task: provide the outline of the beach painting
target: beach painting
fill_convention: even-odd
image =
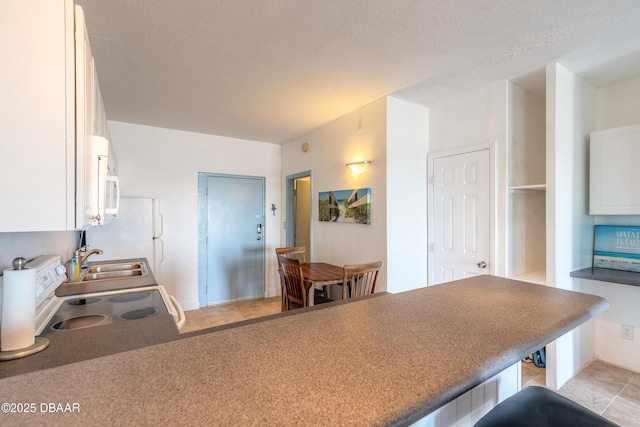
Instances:
[[[361,189],[354,189],[320,192],[319,195],[319,221],[346,223],[370,224],[371,194],[370,188],[363,188]]]
[[[604,268],[636,272],[640,272],[640,227],[636,226],[620,226],[596,225],[595,230],[593,267]]]

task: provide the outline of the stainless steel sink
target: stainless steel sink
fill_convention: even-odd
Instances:
[[[88,281],[111,280],[124,279],[147,276],[149,275],[146,264],[142,262],[124,262],[122,263],[113,263],[93,265],[88,268],[82,277],[80,281]]]
[[[140,269],[144,269],[144,264],[140,262],[133,262],[131,263],[114,263],[99,265],[95,265],[88,268],[87,271],[88,274],[93,273],[97,273],[119,271],[123,271]]]

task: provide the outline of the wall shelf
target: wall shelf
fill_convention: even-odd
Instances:
[[[640,273],[627,271],[590,267],[587,268],[571,272],[570,277],[607,282],[615,283],[633,286],[640,286]]]
[[[506,267],[505,272],[507,277],[521,281],[538,284],[546,284],[546,151],[546,101],[531,90],[512,84],[510,88],[508,108],[510,113],[508,121],[510,129],[508,137],[507,168],[507,184]],[[538,76],[539,82],[544,86],[545,78]]]

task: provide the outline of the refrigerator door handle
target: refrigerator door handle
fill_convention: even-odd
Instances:
[[[157,238],[161,237],[164,233],[164,218],[159,206],[160,200],[157,198],[152,198],[152,207],[153,229],[153,237]]]
[[[161,265],[164,260],[164,240],[158,237],[154,237],[153,239],[154,241],[159,243],[160,245],[159,258],[157,253],[154,253],[156,274],[155,275],[157,280],[159,281],[161,276]]]

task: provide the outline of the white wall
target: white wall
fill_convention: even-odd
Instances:
[[[158,197],[164,217],[164,230],[165,256],[162,285],[182,303],[185,309],[198,309],[198,172],[220,173],[266,177],[266,199],[267,209],[273,202],[278,208],[274,217],[269,211],[265,221],[266,251],[266,296],[278,295],[280,291],[279,280],[274,265],[269,256],[280,243],[279,225],[281,221],[280,214],[283,210],[280,195],[281,170],[280,163],[281,149],[279,145],[116,122],[108,122],[119,164],[119,175],[123,197]]]
[[[602,296],[608,300],[610,305],[608,310],[596,318],[595,325],[596,354],[599,359],[640,372],[640,312],[638,308],[640,300],[640,287],[604,282],[588,280],[578,280],[580,290]],[[640,77],[596,90],[596,122],[597,130],[640,124]],[[612,216],[595,216],[595,224],[622,225],[640,225],[640,216]],[[634,340],[622,339],[621,330],[621,325],[630,325],[634,327]]]
[[[383,264],[376,287],[377,291],[399,292],[425,286],[427,270],[427,229],[426,178],[429,119],[429,109],[392,97],[386,97],[373,102],[328,124],[287,142],[283,147],[283,199],[286,176],[308,170],[312,170],[312,252],[314,261],[332,263],[337,265],[382,260]],[[363,225],[319,222],[317,196],[319,191],[371,187],[371,225]],[[372,160],[365,173],[358,176],[345,167],[346,162]],[[309,144],[309,152],[303,153],[299,147],[305,142]]]
[[[506,258],[505,250],[506,232],[506,193],[507,189],[506,174],[506,158],[508,90],[508,81],[499,81],[483,87],[447,98],[429,107],[429,153],[434,153],[481,144],[495,143],[496,159],[495,179],[494,226],[493,256],[492,262],[493,266],[492,275],[505,276]]]
[[[7,268],[12,268],[12,260],[17,257],[23,257],[27,259],[31,259],[44,254],[55,255],[60,256],[61,262],[64,263],[70,259],[77,248],[79,238],[77,233],[73,231],[60,231],[58,232],[28,232],[0,233],[0,270]]]
[[[598,89],[596,93],[596,130],[640,124],[640,77],[621,83]]]
[[[387,273],[387,290],[394,293],[426,286],[427,282],[427,182],[427,160],[429,129],[429,110],[424,107],[413,104],[391,97],[387,97]]]
[[[588,215],[587,199],[588,189],[588,136],[595,126],[595,89],[560,65],[552,64],[547,67],[547,135],[547,164],[546,169],[547,191],[546,203],[547,209],[546,227],[547,243],[547,284],[564,289],[577,290],[577,283],[569,277],[571,271],[590,266],[594,219]],[[547,346],[547,386],[557,389],[595,358],[593,322],[590,321]]]
[[[377,282],[376,291],[387,291],[387,190],[386,186],[387,170],[386,138],[387,130],[387,98],[382,98],[321,127],[288,141],[282,147],[282,181],[280,186],[284,203],[286,176],[311,170],[312,222],[312,247],[313,261],[340,265],[381,260],[383,264]],[[318,192],[349,189],[354,188],[371,188],[371,225],[341,223],[318,222]],[[362,175],[355,175],[344,164],[362,160],[373,161]],[[307,153],[302,152],[301,145],[306,142],[310,146]],[[281,242],[285,242],[285,231],[281,228]],[[275,253],[271,262],[276,265]]]

